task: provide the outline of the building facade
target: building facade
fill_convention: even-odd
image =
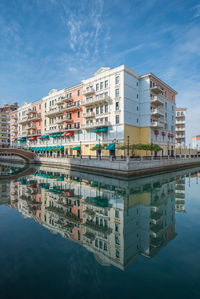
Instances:
[[[176,109],[175,98],[177,92],[161,80],[151,73],[140,76],[128,67],[123,65],[114,69],[106,68],[101,68],[91,78],[84,80],[80,84],[61,90],[52,90],[48,95],[37,102],[28,104],[24,103],[18,110],[18,141],[20,145],[41,152],[51,155],[51,151],[55,148],[60,149],[61,152],[68,155],[96,155],[100,153],[105,156],[112,155],[123,155],[127,153],[124,145],[139,144],[158,144],[162,149],[159,155],[173,155],[175,144],[175,113]],[[140,154],[145,154],[150,155],[150,152],[146,151]],[[131,154],[137,155],[140,153],[136,151]]]
[[[181,146],[185,146],[186,144],[186,110],[188,109],[184,108],[176,108],[176,144]]]
[[[192,145],[193,149],[198,149],[196,150],[200,151],[200,135],[196,135],[198,136],[193,136],[192,139]]]
[[[17,102],[12,103],[14,104],[6,104],[2,106],[4,107],[0,107],[0,147],[1,147],[5,148],[10,146],[10,112],[11,114],[13,110],[14,111],[16,112],[18,108],[18,106]]]

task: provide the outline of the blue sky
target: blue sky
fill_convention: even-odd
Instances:
[[[113,67],[124,64],[132,68],[139,74],[151,72],[165,81],[178,91],[177,106],[184,106],[188,107],[187,122],[187,134],[189,143],[192,135],[200,134],[200,0],[117,0],[69,0],[0,0],[0,104],[5,103],[31,101],[37,100],[46,95],[53,88],[60,89],[77,83],[90,76],[99,68],[103,66]]]

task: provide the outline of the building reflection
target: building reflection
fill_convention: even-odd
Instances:
[[[23,177],[16,182],[10,182],[10,204],[12,208],[16,208],[22,213],[23,217],[30,217],[48,229],[53,233],[58,233],[63,237],[78,243],[94,254],[97,261],[102,265],[112,265],[123,270],[134,261],[138,255],[142,255],[146,257],[152,257],[164,246],[176,236],[175,227],[175,211],[185,211],[185,199],[181,197],[184,195],[185,181],[185,175],[172,178],[172,174],[166,174],[162,176],[154,176],[131,181],[100,176],[63,169],[50,168],[43,166],[38,168],[36,173],[27,177]]]

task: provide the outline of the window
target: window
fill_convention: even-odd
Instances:
[[[115,89],[115,97],[118,98],[119,96],[119,89]]]
[[[115,217],[118,218],[119,218],[119,210],[115,210]]]
[[[119,84],[119,76],[116,76],[115,79],[115,84]]]
[[[100,90],[104,89],[103,88],[103,82],[100,82]]]
[[[167,109],[167,102],[165,102],[165,109]]]
[[[137,119],[137,124],[139,121],[137,117]]]
[[[104,113],[103,112],[103,106],[100,106],[100,114]]]
[[[99,114],[99,107],[96,107],[96,114]]]
[[[172,94],[172,101],[174,101],[174,96]]]
[[[80,90],[77,91],[77,95],[79,98],[80,94]]]
[[[136,85],[138,86],[139,84],[137,81]]]
[[[39,109],[41,109],[41,104],[39,104]]]
[[[99,248],[98,247],[98,240],[96,238],[95,243],[95,247]]]
[[[108,80],[106,80],[105,83],[105,88],[108,88]]]
[[[120,245],[120,243],[119,236],[117,235],[115,235],[115,244]]]
[[[116,111],[120,110],[119,109],[119,102],[116,102]]]
[[[139,96],[137,93],[137,100]]]
[[[99,89],[99,83],[97,83],[96,86],[96,91],[100,90]]]
[[[108,104],[106,104],[105,107],[105,113],[109,112],[108,111]]]
[[[119,224],[117,223],[115,223],[115,231],[118,232],[119,232]]]
[[[78,111],[77,114],[77,118],[80,118],[80,111]]]
[[[153,86],[153,82],[151,80],[150,82],[150,88],[154,87]]]
[[[116,124],[119,124],[119,115],[116,115]]]
[[[45,102],[45,109],[47,105]]]
[[[107,251],[107,243],[104,243],[104,250]]]
[[[120,253],[118,249],[116,249],[116,258],[120,258]]]
[[[165,97],[167,97],[167,91],[165,89]]]

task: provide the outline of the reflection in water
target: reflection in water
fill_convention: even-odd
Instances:
[[[97,261],[102,265],[113,265],[123,270],[140,254],[147,257],[151,257],[176,236],[175,227],[175,212],[185,212],[185,202],[184,195],[186,175],[196,175],[197,171],[192,172],[185,171],[129,181],[106,177],[64,169],[50,168],[42,166],[34,174],[9,183],[1,185],[1,202],[5,204],[5,194],[9,195],[7,202],[11,207],[19,210],[24,217],[30,217],[54,233],[59,233],[63,237],[78,243],[93,253]]]

